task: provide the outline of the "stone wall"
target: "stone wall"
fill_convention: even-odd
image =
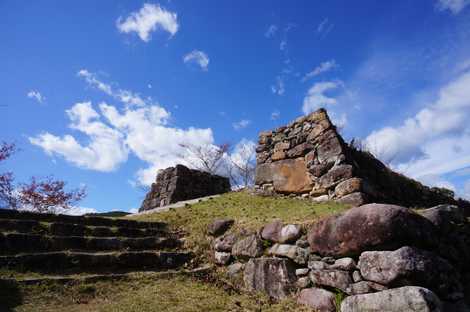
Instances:
[[[457,202],[453,197],[453,192],[444,189],[427,187],[416,181],[392,171],[369,153],[358,150],[346,144],[333,125],[324,109],[320,109],[312,114],[298,118],[288,125],[269,131],[260,133],[257,150],[257,166],[255,182],[257,191],[263,194],[293,194],[318,201],[329,200],[335,200],[356,206],[369,202],[382,202],[403,205],[409,207],[429,207],[445,203],[467,205],[464,201]]]
[[[274,298],[296,297],[299,304],[306,305],[319,312],[392,311],[469,311],[464,299],[469,299],[470,281],[470,248],[470,224],[459,207],[450,205],[442,205],[422,210],[418,214],[405,207],[382,204],[367,204],[347,211],[342,214],[322,218],[309,226],[297,224],[285,224],[280,220],[275,220],[258,229],[247,230],[235,220],[217,220],[209,225],[207,233],[212,236],[211,253],[214,263],[223,267],[233,285],[254,292],[263,292]]]
[[[151,189],[144,199],[139,211],[149,210],[173,203],[186,200],[223,193],[230,191],[230,183],[228,178],[193,169],[190,169],[182,165],[177,165],[163,170],[157,175],[156,182],[152,184]]]

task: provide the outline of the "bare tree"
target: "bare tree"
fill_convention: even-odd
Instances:
[[[207,172],[212,174],[216,174],[224,163],[224,159],[229,151],[230,145],[229,144],[213,145],[203,145],[183,144],[179,145],[186,150],[186,154],[179,156],[186,160],[190,165],[196,169]]]
[[[230,176],[235,185],[243,185],[245,188],[249,186],[254,184],[254,180],[256,165],[256,157],[255,146],[253,142],[248,141],[244,142],[238,144],[233,152],[230,157],[232,167],[230,171]]]
[[[65,210],[70,209],[75,204],[86,196],[86,191],[84,187],[66,191],[65,188],[66,183],[60,180],[56,180],[51,177],[40,179],[33,177],[29,183],[22,183],[18,185],[14,185],[14,177],[12,172],[0,173],[0,207],[13,209],[26,208],[39,212],[51,212],[56,213],[58,208]],[[0,148],[0,163],[8,158],[17,150],[14,144],[1,143]]]

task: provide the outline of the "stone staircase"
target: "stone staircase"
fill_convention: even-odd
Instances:
[[[170,231],[165,223],[157,222],[141,222],[133,220],[46,214],[41,214],[0,209],[0,271],[13,272],[35,272],[52,275],[83,274],[112,274],[139,271],[164,271],[182,268],[191,258],[191,253],[182,250],[181,234]]]

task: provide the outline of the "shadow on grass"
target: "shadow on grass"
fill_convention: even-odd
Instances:
[[[22,297],[21,292],[18,286],[14,281],[6,280],[0,280],[0,312],[9,312],[14,311],[14,308],[22,303]]]

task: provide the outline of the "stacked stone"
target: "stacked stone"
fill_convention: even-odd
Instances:
[[[139,211],[144,211],[156,208],[180,201],[224,193],[230,191],[230,183],[228,178],[193,169],[190,169],[182,165],[177,165],[174,167],[170,167],[159,172],[156,179],[156,183],[153,183],[149,192],[146,196]]]
[[[345,143],[330,120],[325,110],[321,109],[311,114],[299,118],[288,125],[275,130],[260,133],[257,149],[257,165],[255,182],[257,191],[262,194],[271,195],[275,194],[292,195],[310,198],[316,201],[335,200],[339,202],[357,206],[370,202],[380,202],[397,204],[409,207],[429,207],[441,204],[466,204],[462,201],[458,203],[453,197],[453,192],[444,189],[427,187],[418,182],[396,173],[388,168],[369,153],[359,150]]]
[[[239,234],[229,230],[235,220],[219,220],[210,226],[209,233],[215,237],[212,244],[215,264],[227,265],[229,275],[243,277],[245,287],[250,291],[262,291],[277,300],[296,293],[298,303],[309,306],[316,311],[335,311],[340,308],[337,304],[338,292],[346,297],[341,304],[341,311],[468,311],[464,299],[465,277],[468,273],[470,257],[468,245],[470,241],[470,224],[465,218],[461,209],[456,206],[444,205],[424,210],[420,216],[406,208],[392,205],[368,204],[350,210],[341,215],[329,217],[318,221],[305,233],[301,226],[293,224],[284,224],[279,220],[272,222],[256,232],[243,231]]]

